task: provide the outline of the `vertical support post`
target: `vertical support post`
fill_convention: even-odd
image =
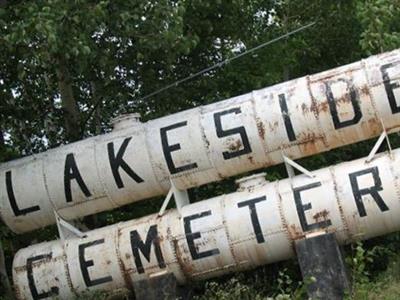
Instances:
[[[56,211],[54,211],[55,216],[58,230],[60,239],[63,240],[67,240],[65,239],[77,237],[82,238],[86,237],[86,234],[82,232],[66,221],[60,217]]]
[[[192,299],[192,292],[190,288],[179,286],[177,281],[174,275],[166,272],[162,272],[162,273],[147,279],[135,282],[133,282],[133,286],[136,299],[147,300],[173,300],[177,299],[188,300]]]
[[[164,213],[173,195],[175,201],[176,207],[179,213],[181,214],[181,210],[183,206],[190,204],[189,197],[187,190],[179,190],[175,185],[172,180],[170,180],[171,186],[171,187],[166,197],[158,214],[160,218]]]
[[[349,291],[350,285],[343,257],[339,246],[333,233],[320,232],[322,233],[299,240],[295,241],[295,248],[303,278],[307,283],[311,277],[316,280],[307,285],[308,296],[312,299],[326,299],[339,300],[343,299],[346,291]]]
[[[179,212],[180,214],[181,212],[182,207],[187,205],[190,204],[189,197],[187,190],[180,190],[177,188],[176,187],[172,181],[171,182],[171,187],[173,191],[175,201],[177,209]]]

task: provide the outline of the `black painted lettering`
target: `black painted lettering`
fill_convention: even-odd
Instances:
[[[331,85],[337,81],[331,81],[325,82],[326,94],[330,111],[334,125],[335,129],[338,129],[350,126],[356,124],[360,121],[362,117],[362,113],[360,107],[359,99],[359,95],[352,81],[342,78],[337,80],[345,83],[348,87],[351,103],[353,107],[354,117],[351,119],[344,121],[340,120],[336,101],[332,92]]]
[[[241,202],[237,204],[239,208],[245,207],[248,206],[250,213],[251,220],[254,232],[258,243],[263,243],[266,241],[265,240],[260,224],[256,208],[256,203],[258,203],[262,201],[266,201],[266,197],[264,196],[245,201]]]
[[[126,162],[123,158],[125,152],[128,145],[132,138],[130,137],[124,140],[116,155],[114,149],[114,144],[115,143],[111,142],[107,144],[109,160],[113,176],[117,186],[120,189],[124,187],[119,170],[121,167],[135,182],[140,183],[144,181],[144,180],[136,174]]]
[[[194,169],[198,167],[196,163],[193,163],[177,167],[176,167],[172,158],[172,154],[171,153],[175,151],[180,150],[181,148],[180,144],[176,144],[170,145],[168,141],[168,134],[167,136],[168,131],[176,129],[182,127],[187,126],[187,121],[183,121],[183,122],[178,123],[165,127],[161,128],[160,131],[162,146],[165,159],[170,173],[173,174]]]
[[[43,291],[39,292],[36,286],[34,277],[33,272],[33,263],[37,261],[46,260],[48,260],[52,258],[52,254],[50,252],[49,254],[37,255],[39,256],[32,257],[27,259],[26,270],[27,268],[27,276],[29,288],[31,293],[34,300],[57,296],[59,293],[59,288],[57,287],[51,287],[50,291],[45,292]]]
[[[219,249],[214,249],[201,252],[198,251],[194,243],[195,240],[201,238],[201,233],[199,232],[192,232],[191,223],[194,220],[205,217],[211,215],[211,210],[207,211],[205,211],[201,213],[188,216],[184,217],[183,219],[186,238],[191,255],[192,259],[195,260],[215,255],[217,255],[220,253]]]
[[[229,114],[237,114],[241,113],[240,107],[236,107],[225,111],[214,113],[214,121],[216,129],[217,136],[220,138],[226,137],[234,135],[240,135],[241,141],[242,142],[238,141],[237,145],[234,146],[232,151],[226,151],[222,153],[225,160],[231,159],[239,156],[247,154],[252,152],[252,151],[246,131],[244,127],[242,126],[230,129],[223,129],[221,120],[222,116]]]
[[[137,270],[139,274],[145,272],[139,252],[139,249],[148,262],[150,262],[151,245],[154,245],[155,249],[155,253],[159,268],[166,268],[166,266],[161,249],[160,244],[160,240],[158,234],[157,225],[152,225],[149,229],[146,240],[144,244],[137,230],[130,232],[130,238],[131,246]]]
[[[19,216],[34,212],[40,210],[40,207],[36,205],[37,206],[33,206],[22,209],[19,208],[17,203],[16,200],[13,188],[12,181],[12,171],[8,171],[5,173],[6,185],[7,193],[11,207],[15,216]]]
[[[104,239],[101,239],[90,242],[79,245],[79,260],[82,276],[87,287],[93,286],[101,284],[112,281],[112,276],[108,276],[95,279],[91,279],[89,273],[88,268],[94,266],[94,264],[93,260],[86,260],[85,257],[85,249],[91,247],[104,243]]]
[[[382,212],[390,210],[386,204],[383,200],[378,191],[382,191],[383,189],[381,180],[379,176],[379,171],[377,167],[374,167],[363,170],[349,174],[350,181],[354,197],[356,204],[360,217],[364,217],[367,216],[366,210],[363,202],[362,197],[366,195],[370,195],[374,200]],[[360,189],[358,182],[358,177],[362,176],[367,174],[371,174],[374,181],[374,185],[368,188]]]
[[[316,223],[310,224],[308,223],[306,218],[305,211],[310,210],[312,207],[311,203],[303,204],[301,196],[301,192],[311,189],[319,187],[322,185],[320,181],[315,183],[309,184],[301,187],[293,188],[295,202],[297,211],[302,229],[305,232],[316,229],[323,228],[330,226],[332,224],[330,219],[327,219]]]
[[[296,138],[293,127],[288,110],[285,94],[279,94],[279,101],[282,114],[283,117],[286,130],[289,140],[290,141],[294,141],[297,139]]]
[[[92,195],[91,194],[82,178],[78,168],[75,161],[74,155],[71,153],[66,156],[64,172],[64,188],[66,200],[68,202],[72,202],[71,186],[71,182],[72,180],[76,180],[80,188],[86,197],[90,197]]]
[[[400,112],[400,107],[397,103],[396,98],[394,93],[394,89],[396,89],[400,88],[400,86],[399,82],[391,82],[391,80],[389,74],[387,70],[394,67],[399,64],[400,64],[400,61],[396,61],[398,62],[391,63],[381,66],[381,71],[383,79],[383,83],[386,91],[390,106],[393,114],[398,113]]]

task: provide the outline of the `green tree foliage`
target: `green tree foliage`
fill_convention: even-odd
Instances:
[[[212,102],[269,85],[290,78],[332,67],[358,58],[357,29],[351,16],[340,12],[354,10],[354,4],[348,1],[336,1],[327,5],[324,1],[287,1],[245,0],[227,1],[104,1],[75,1],[44,0],[40,1],[12,1],[0,8],[1,92],[2,131],[9,133],[14,148],[22,155],[36,152],[106,130],[112,117],[124,112],[140,112],[145,120],[201,104]],[[144,101],[139,98],[164,86],[270,39],[313,21],[319,22],[313,29],[234,63]]]
[[[374,54],[395,49],[400,46],[400,0],[368,0],[366,1],[359,1],[357,4],[357,16],[360,21],[363,31],[361,35],[360,44],[363,50],[368,54]]]
[[[2,16],[1,37],[2,58],[5,62],[4,72],[9,84],[6,88],[9,96],[4,98],[4,104],[11,106],[12,113],[19,111],[22,115],[6,128],[12,132],[12,139],[16,139],[16,147],[23,143],[22,151],[31,152],[37,149],[27,141],[37,140],[39,149],[41,143],[48,142],[50,147],[66,141],[72,141],[95,132],[90,127],[94,109],[102,108],[105,116],[117,114],[129,105],[130,98],[138,93],[142,82],[157,80],[157,64],[168,65],[180,55],[189,51],[192,46],[196,44],[196,37],[184,34],[182,21],[185,7],[174,1],[72,1],[50,0],[48,1],[21,1],[5,6],[0,12]]]

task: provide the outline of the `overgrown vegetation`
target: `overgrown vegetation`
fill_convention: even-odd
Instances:
[[[398,251],[400,244],[400,234],[396,233],[383,238],[374,239],[364,243],[358,243],[345,247],[345,257],[352,285],[352,290],[347,292],[346,299],[352,300],[379,299],[389,300],[400,299],[400,255]],[[299,275],[298,267],[295,260],[271,267],[274,269],[270,271],[271,266],[266,266],[252,272],[236,275],[232,277],[207,282],[204,286],[204,294],[196,298],[199,300],[252,299],[278,300],[289,299],[307,299],[306,288],[314,279],[310,278],[303,282]]]
[[[81,0],[70,1],[56,0],[22,1],[0,1],[0,162],[35,153],[83,138],[109,131],[111,118],[125,112],[140,112],[144,121],[196,106],[213,102],[290,79],[349,63],[371,55],[400,47],[400,0],[338,0],[334,1],[314,0],[234,0],[230,1],[188,0],[109,1]],[[400,245],[400,235],[395,234],[346,248],[347,262],[352,274],[353,289],[347,296],[351,299],[400,299],[400,257],[397,253]],[[303,299],[307,282],[303,283],[295,260],[199,284],[195,290],[199,299]],[[140,98],[179,79],[296,28],[315,21],[316,25],[309,30],[177,87],[144,101]],[[57,235],[55,226],[17,236],[1,225],[0,236],[5,256],[6,268],[10,276],[12,258],[18,249],[40,241],[56,239]],[[81,220],[89,227],[98,227],[156,212],[162,199],[154,199]],[[302,160],[302,164],[311,169],[358,158],[367,154],[372,142],[368,141]],[[197,201],[233,190],[233,180],[205,186],[191,190],[191,198]],[[286,176],[283,166],[268,168],[268,180],[276,180]],[[395,146],[400,144],[400,139],[395,135],[392,139]],[[93,298],[102,299],[97,293]]]

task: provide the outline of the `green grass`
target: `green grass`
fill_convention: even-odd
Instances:
[[[373,280],[367,281],[369,282],[358,283],[354,286],[353,293],[348,299],[361,300],[367,299],[370,300],[395,300],[400,299],[400,253],[389,265],[386,271],[380,274]]]

